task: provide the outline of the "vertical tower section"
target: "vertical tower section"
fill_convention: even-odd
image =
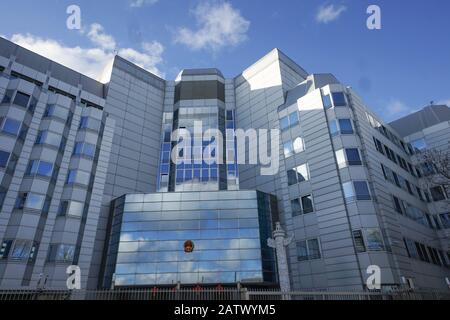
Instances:
[[[238,187],[237,176],[237,169],[234,160],[235,156],[233,139],[228,142],[226,131],[235,127],[233,105],[226,105],[226,97],[233,98],[233,93],[230,89],[230,83],[225,80],[221,72],[216,69],[191,69],[182,71],[174,82],[169,84],[166,96],[165,107],[162,124],[160,164],[159,168],[158,187],[158,192],[210,191],[228,190],[228,181],[233,188]],[[227,166],[227,158],[232,160]]]

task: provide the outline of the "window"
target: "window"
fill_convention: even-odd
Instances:
[[[359,150],[355,148],[351,148],[349,149],[345,149],[347,157],[348,164],[351,166],[357,166],[362,165],[362,161],[360,155]]]
[[[67,184],[78,184],[85,185],[85,186],[89,185],[90,179],[90,174],[87,172],[82,171],[78,170],[69,170],[67,181]]]
[[[309,174],[308,165],[304,164],[287,172],[288,178],[288,184],[291,185],[307,181],[309,181],[310,177]]]
[[[30,100],[30,95],[28,95],[24,93],[18,91],[16,94],[14,101],[14,104],[22,107],[27,108],[29,100]]]
[[[404,213],[402,209],[402,207],[401,200],[398,198],[394,196],[393,195],[394,205],[396,212],[397,212],[403,215]]]
[[[302,210],[301,206],[300,201],[299,199],[295,199],[291,201],[291,203],[292,213],[293,217],[298,216],[302,214]]]
[[[446,199],[445,193],[442,187],[440,186],[438,186],[430,189],[431,195],[433,199],[433,201],[438,202],[438,201],[442,201]]]
[[[347,105],[345,96],[343,92],[335,92],[337,93],[332,93],[333,101],[335,107],[340,107],[345,106]]]
[[[426,150],[427,146],[425,139],[419,139],[412,142],[411,143],[412,146],[416,153],[419,153],[425,150]]]
[[[415,244],[420,260],[430,263],[430,259],[427,252],[426,248],[423,244],[419,243],[416,242]]]
[[[299,119],[298,112],[294,112],[285,117],[281,118],[280,123],[280,125],[281,131],[285,131],[292,127],[293,127],[299,124]]]
[[[382,251],[385,249],[384,248],[381,231],[377,229],[368,229],[366,233],[367,237],[367,241],[368,249],[371,251]]]
[[[101,126],[101,122],[99,120],[87,117],[82,117],[80,123],[80,129],[87,129],[96,131],[100,131]]]
[[[8,163],[8,161],[10,157],[10,153],[3,151],[0,150],[0,168],[6,168]]]
[[[48,259],[49,262],[66,263],[72,263],[74,258],[75,250],[75,246],[71,245],[59,244],[54,244],[50,246],[50,247]]]
[[[419,259],[419,256],[416,245],[415,245],[414,241],[410,240],[405,238],[404,241],[405,245],[408,255],[410,258]]]
[[[2,101],[2,103],[6,104],[11,102],[14,94],[14,90],[7,90],[4,97]]]
[[[25,260],[29,259],[33,243],[31,242],[33,241],[23,240],[16,240],[14,244],[14,247],[12,251],[11,250],[10,258],[16,260]]]
[[[445,214],[440,214],[440,218],[442,225],[444,229],[450,229],[450,213],[443,213]]]
[[[37,146],[38,145],[48,145],[52,146],[57,147],[59,148],[62,144],[62,140],[61,136],[51,132],[47,131],[40,131],[38,134],[36,141]]]
[[[297,253],[298,261],[304,261],[321,259],[321,256],[320,243],[318,239],[312,239],[308,240],[302,241],[297,242]]]
[[[94,158],[95,154],[95,149],[96,149],[95,145],[83,142],[79,142],[75,144],[74,152],[73,154],[75,155],[82,156],[90,158]]]
[[[62,201],[59,210],[58,215],[62,216],[83,217],[84,205],[82,202],[72,201]]]
[[[372,198],[369,190],[368,183],[365,181],[355,181],[353,182],[348,182],[343,184],[343,188],[345,196],[345,197],[348,201],[352,201],[359,200],[357,201],[371,200]]]
[[[52,175],[53,169],[53,165],[54,164],[39,160],[31,160],[29,164],[26,174],[28,176],[34,176],[51,177]]]
[[[293,143],[294,151],[297,154],[302,152],[305,151],[305,146],[304,139],[300,137],[299,137],[295,139]]]
[[[2,209],[3,203],[7,193],[7,189],[3,187],[0,187],[0,210]]]
[[[7,118],[3,121],[2,126],[2,132],[8,134],[16,136],[18,136],[21,126],[21,122],[13,119]]]
[[[297,177],[299,184],[300,182],[309,181],[309,175],[308,167],[307,163],[296,168],[295,170],[297,174]]]
[[[435,174],[436,172],[434,165],[431,163],[428,162],[420,164],[421,170],[424,176],[430,176]]]
[[[352,122],[350,119],[341,119],[337,120],[332,120],[329,125],[330,125],[330,131],[332,136],[336,136],[341,134],[346,135],[350,134],[354,134],[354,132]]]
[[[301,137],[298,138],[293,141],[295,142],[290,141],[284,144],[284,154],[286,158],[288,158],[294,155],[302,152],[305,151],[303,138],[299,138]]]
[[[323,97],[323,101],[324,107],[326,110],[331,108],[333,107],[330,95],[324,95]]]
[[[364,241],[363,234],[361,230],[356,230],[354,231],[353,232],[353,237],[355,245],[355,248],[358,253],[366,252],[366,247]]]
[[[293,216],[305,215],[314,212],[314,208],[312,195],[307,195],[305,196],[304,196],[299,199],[292,200],[291,203],[292,210]]]
[[[287,117],[283,117],[280,121],[280,125],[281,131],[285,131],[285,130],[289,129],[289,118]]]
[[[52,104],[48,104],[46,110],[44,114],[44,117],[51,118],[55,117],[65,121],[67,120],[69,112],[69,110],[64,108],[63,107]]]
[[[288,158],[294,155],[294,151],[292,142],[290,140],[288,143],[284,144],[284,154],[286,158]]]
[[[50,200],[46,196],[33,193],[23,193],[18,196],[15,207],[17,209],[25,209],[40,210],[47,211],[48,209],[49,204]]]
[[[373,137],[375,145],[378,152],[384,155],[383,145],[382,144],[378,139],[374,138]]]
[[[313,202],[312,195],[308,195],[301,198],[301,202],[303,211],[303,214],[308,214],[314,212],[314,207]]]
[[[12,240],[4,240],[0,248],[0,260],[5,259],[7,258],[11,249],[13,242]]]
[[[348,149],[338,150],[336,153],[337,161],[340,168],[343,168],[348,166],[346,165],[353,166],[358,166],[362,165],[362,161],[360,155],[359,150],[355,148],[352,148]]]

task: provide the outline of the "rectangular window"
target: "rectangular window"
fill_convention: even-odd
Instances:
[[[296,171],[292,169],[287,172],[288,180],[288,184],[289,186],[294,185],[298,183],[297,179],[297,175]]]
[[[308,254],[307,242],[305,241],[299,241],[301,242],[297,242],[297,255],[298,261],[307,261],[309,257]]]
[[[59,210],[58,214],[61,216],[68,216],[80,218],[83,216],[84,206],[85,205],[81,202],[73,201],[62,201]]]
[[[335,92],[337,93],[332,93],[333,101],[335,107],[342,107],[347,106],[347,104],[345,96],[343,92]]]
[[[53,172],[53,165],[54,164],[43,161],[37,160],[31,160],[28,167],[26,173],[27,176],[34,176],[51,177]]]
[[[352,121],[349,119],[339,119],[339,121],[340,133],[345,135],[346,134],[354,134],[353,126],[352,125]]]
[[[443,188],[439,186],[435,187],[430,189],[431,195],[434,201],[436,202],[445,200],[446,198]]]
[[[78,184],[85,185],[85,186],[89,185],[90,179],[90,174],[87,172],[86,172],[79,170],[69,170],[67,181],[67,184]]]
[[[94,158],[95,154],[95,149],[96,149],[95,145],[83,142],[79,142],[75,144],[74,153],[72,154],[79,156],[81,156],[89,158]]]
[[[0,168],[6,168],[8,164],[8,160],[9,160],[11,154],[7,152],[3,151],[0,150]]]
[[[308,167],[307,163],[296,168],[295,170],[297,173],[297,178],[299,183],[307,181],[310,179]]]
[[[297,154],[305,151],[305,146],[304,139],[300,137],[299,137],[295,139],[293,143],[294,152]]]
[[[2,132],[10,135],[17,136],[18,136],[21,126],[21,122],[13,119],[7,118],[3,121],[2,128]]]
[[[280,121],[280,127],[281,131],[287,131],[285,130],[289,129],[289,118],[287,117],[283,117]]]
[[[10,255],[10,258],[16,260],[28,260],[31,252],[32,245],[32,241],[24,240],[16,240],[14,244],[14,247]]]
[[[440,214],[440,220],[442,224],[443,228],[448,229],[450,229],[450,213],[443,213],[445,214]]]
[[[404,241],[405,245],[408,255],[410,258],[419,259],[419,255],[417,249],[417,248],[414,242],[408,239],[404,238]]]
[[[82,117],[80,122],[80,126],[79,129],[87,129],[99,132],[101,127],[101,123],[99,120],[87,117]]]
[[[425,139],[419,139],[412,142],[411,143],[411,144],[415,152],[418,153],[422,152],[422,151],[426,150],[427,146]]]
[[[27,108],[28,107],[28,103],[30,99],[30,95],[28,95],[24,93],[18,91],[16,94],[14,101],[14,104],[22,107]]]
[[[366,233],[367,237],[367,242],[369,251],[383,251],[384,249],[383,239],[380,230],[376,229],[368,229]]]
[[[312,195],[306,195],[308,196],[303,196],[301,199],[302,208],[303,214],[307,214],[315,212],[314,211],[314,207],[313,202]]]
[[[367,182],[363,181],[355,181],[354,184],[356,196],[357,200],[370,200],[372,199]]]
[[[284,144],[284,152],[285,158],[288,158],[294,155],[294,151],[292,142],[290,140],[289,142]]]
[[[43,209],[46,202],[46,197],[43,195],[36,194],[32,193],[23,193],[25,194],[20,194],[17,199],[16,202],[15,208],[18,209],[44,210]]]
[[[14,90],[7,90],[4,97],[2,101],[2,103],[7,104],[11,102],[14,94]]]
[[[298,216],[302,214],[302,210],[299,198],[291,201],[292,215],[293,217]]]
[[[373,137],[375,145],[378,152],[384,155],[383,145],[382,144],[378,139],[374,138]]]
[[[359,253],[366,252],[366,247],[364,241],[363,234],[361,230],[356,230],[354,231],[353,232],[353,237],[355,245],[356,251]]]
[[[324,108],[327,110],[333,107],[330,95],[323,95],[323,100]]]
[[[338,126],[338,122],[336,120],[332,120],[332,122],[331,120],[329,124],[330,132],[331,136],[333,137],[339,135],[340,133]]]
[[[304,261],[321,259],[321,254],[320,243],[318,239],[309,239],[309,240],[297,242],[297,255],[298,261]]]
[[[321,259],[321,255],[320,244],[318,239],[311,239],[307,241],[308,245],[308,250],[309,260],[314,260]]]
[[[8,258],[13,242],[12,240],[4,240],[0,248],[0,260]]]
[[[72,263],[74,258],[75,250],[75,246],[71,245],[59,244],[54,244],[50,246],[50,247],[48,259],[49,262],[64,263]]]
[[[63,107],[52,104],[48,104],[46,110],[44,114],[44,117],[53,118],[58,118],[65,121],[68,119],[69,111],[68,109],[63,108]]]
[[[404,214],[402,208],[401,202],[400,202],[399,198],[398,198],[394,196],[393,197],[394,203],[394,207],[396,211],[397,212],[403,215]]]
[[[351,166],[358,166],[362,165],[362,161],[360,155],[359,150],[355,148],[350,148],[352,149],[345,149],[347,157],[348,164]]]
[[[289,115],[290,128],[291,127],[295,126],[299,124],[299,117],[298,112],[295,112]]]

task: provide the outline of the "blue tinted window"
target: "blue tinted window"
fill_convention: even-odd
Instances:
[[[371,200],[371,197],[369,189],[367,182],[361,181],[363,182],[354,182],[355,191],[357,200]]]
[[[10,155],[10,153],[4,151],[0,151],[0,167],[2,168],[6,168]]]
[[[299,113],[295,112],[291,114],[290,114],[289,118],[290,124],[291,127],[297,125],[299,123],[299,119],[298,114]]]
[[[336,93],[332,93],[333,97],[334,106],[336,107],[347,106],[346,101],[344,93],[340,92]]]
[[[330,96],[331,95],[324,95],[323,97],[323,101],[324,107],[325,109],[329,109],[332,108],[332,102]]]
[[[284,131],[288,129],[289,127],[289,118],[287,117],[285,117],[280,120],[280,127],[282,131]]]
[[[339,134],[339,129],[336,121],[334,120],[332,120],[329,125],[330,127],[330,132],[332,136],[335,136]]]
[[[351,148],[353,149],[347,149],[345,150],[347,155],[348,164],[351,165],[361,165],[362,163],[360,155],[358,149]]]
[[[341,119],[340,118],[339,123],[341,134],[353,134],[354,132],[351,120],[349,119]]]
[[[14,104],[21,106],[25,108],[28,106],[28,101],[29,103],[30,96],[21,92],[17,92],[17,93],[14,100]]]
[[[17,136],[19,132],[21,124],[21,122],[19,121],[7,118],[4,122],[2,131],[9,134]]]

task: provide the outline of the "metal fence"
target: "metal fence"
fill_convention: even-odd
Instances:
[[[83,290],[65,291],[38,290],[32,291],[26,290],[22,291],[12,290],[0,291],[0,301],[35,300],[83,300],[124,301],[128,300],[133,301],[265,301],[263,300],[274,301],[288,300],[295,301],[319,301],[326,300],[341,301],[406,300],[450,300],[450,292],[424,291],[411,291],[409,290],[385,293],[377,292],[308,292],[308,291],[284,293],[279,291],[264,290],[232,289],[183,289],[179,290],[159,289],[153,289],[145,290],[121,290],[87,291]]]

